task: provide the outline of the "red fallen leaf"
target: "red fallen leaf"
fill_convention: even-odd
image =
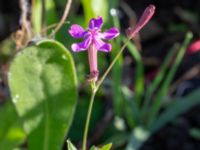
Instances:
[[[186,52],[187,55],[190,55],[195,53],[199,51],[200,51],[200,39],[199,39],[195,41],[190,44]]]

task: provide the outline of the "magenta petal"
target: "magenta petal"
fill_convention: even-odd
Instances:
[[[91,37],[90,36],[83,41],[83,42],[71,44],[73,45],[71,47],[74,52],[78,52],[83,51],[89,48],[89,46],[91,43]]]
[[[106,40],[110,40],[118,36],[119,34],[119,30],[117,28],[113,27],[111,28],[105,32],[104,33],[100,33],[101,38],[105,39]]]
[[[84,38],[87,33],[87,31],[86,31],[80,26],[76,24],[75,24],[71,26],[69,30],[70,35],[75,38]]]
[[[95,39],[94,42],[96,49],[103,52],[110,52],[112,48],[111,44],[103,42],[103,41],[99,39]]]
[[[99,15],[97,19],[93,18],[89,21],[89,28],[91,29],[96,28],[100,29],[102,27],[103,21],[103,20],[101,16],[100,17]]]

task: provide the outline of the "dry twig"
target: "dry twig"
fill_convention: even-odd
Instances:
[[[13,37],[16,44],[16,49],[18,50],[27,44],[30,39],[31,39],[32,35],[31,26],[30,22],[28,18],[29,11],[29,7],[28,0],[20,0],[20,1],[19,5],[20,3],[21,12],[20,23],[21,29],[17,30]]]
[[[55,35],[55,34],[61,27],[65,22],[66,19],[69,13],[69,11],[71,7],[72,0],[68,0],[68,1],[65,8],[64,13],[60,21],[57,25],[56,27],[50,36],[51,36],[51,37]]]

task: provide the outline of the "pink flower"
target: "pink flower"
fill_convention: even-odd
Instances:
[[[197,40],[190,44],[186,52],[186,54],[188,54],[189,55],[197,52],[200,51],[200,39],[198,40]]]
[[[155,12],[155,6],[153,5],[149,5],[145,10],[142,15],[138,22],[135,26],[136,27],[130,28],[128,28],[127,32],[129,37],[131,38],[135,37],[136,34],[148,23],[154,14]]]
[[[97,19],[93,18],[89,21],[89,25],[87,30],[85,30],[80,26],[76,24],[72,25],[69,31],[70,35],[75,38],[82,38],[84,39],[83,42],[71,44],[73,45],[71,47],[74,52],[78,52],[88,50],[88,56],[90,68],[90,75],[93,80],[96,81],[98,80],[98,76],[97,59],[97,51],[108,52],[110,52],[112,48],[111,44],[107,43],[106,43],[102,40],[110,40],[118,36],[119,35],[119,31],[117,28],[113,27],[108,30],[105,32],[101,33],[100,31],[103,24],[103,21],[101,16],[100,15]]]

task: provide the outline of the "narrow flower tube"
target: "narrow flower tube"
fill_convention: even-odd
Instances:
[[[98,74],[99,70],[98,72],[97,60],[98,62],[97,57],[97,50],[94,44],[93,43],[89,46],[88,51],[88,57],[90,69],[90,77],[95,81],[99,80],[98,79]]]
[[[148,23],[154,14],[155,12],[155,6],[153,5],[149,5],[144,11],[141,17],[138,22],[135,26],[136,27],[130,28],[132,27],[128,28],[127,32],[129,37],[131,38],[135,37],[136,34]]]

